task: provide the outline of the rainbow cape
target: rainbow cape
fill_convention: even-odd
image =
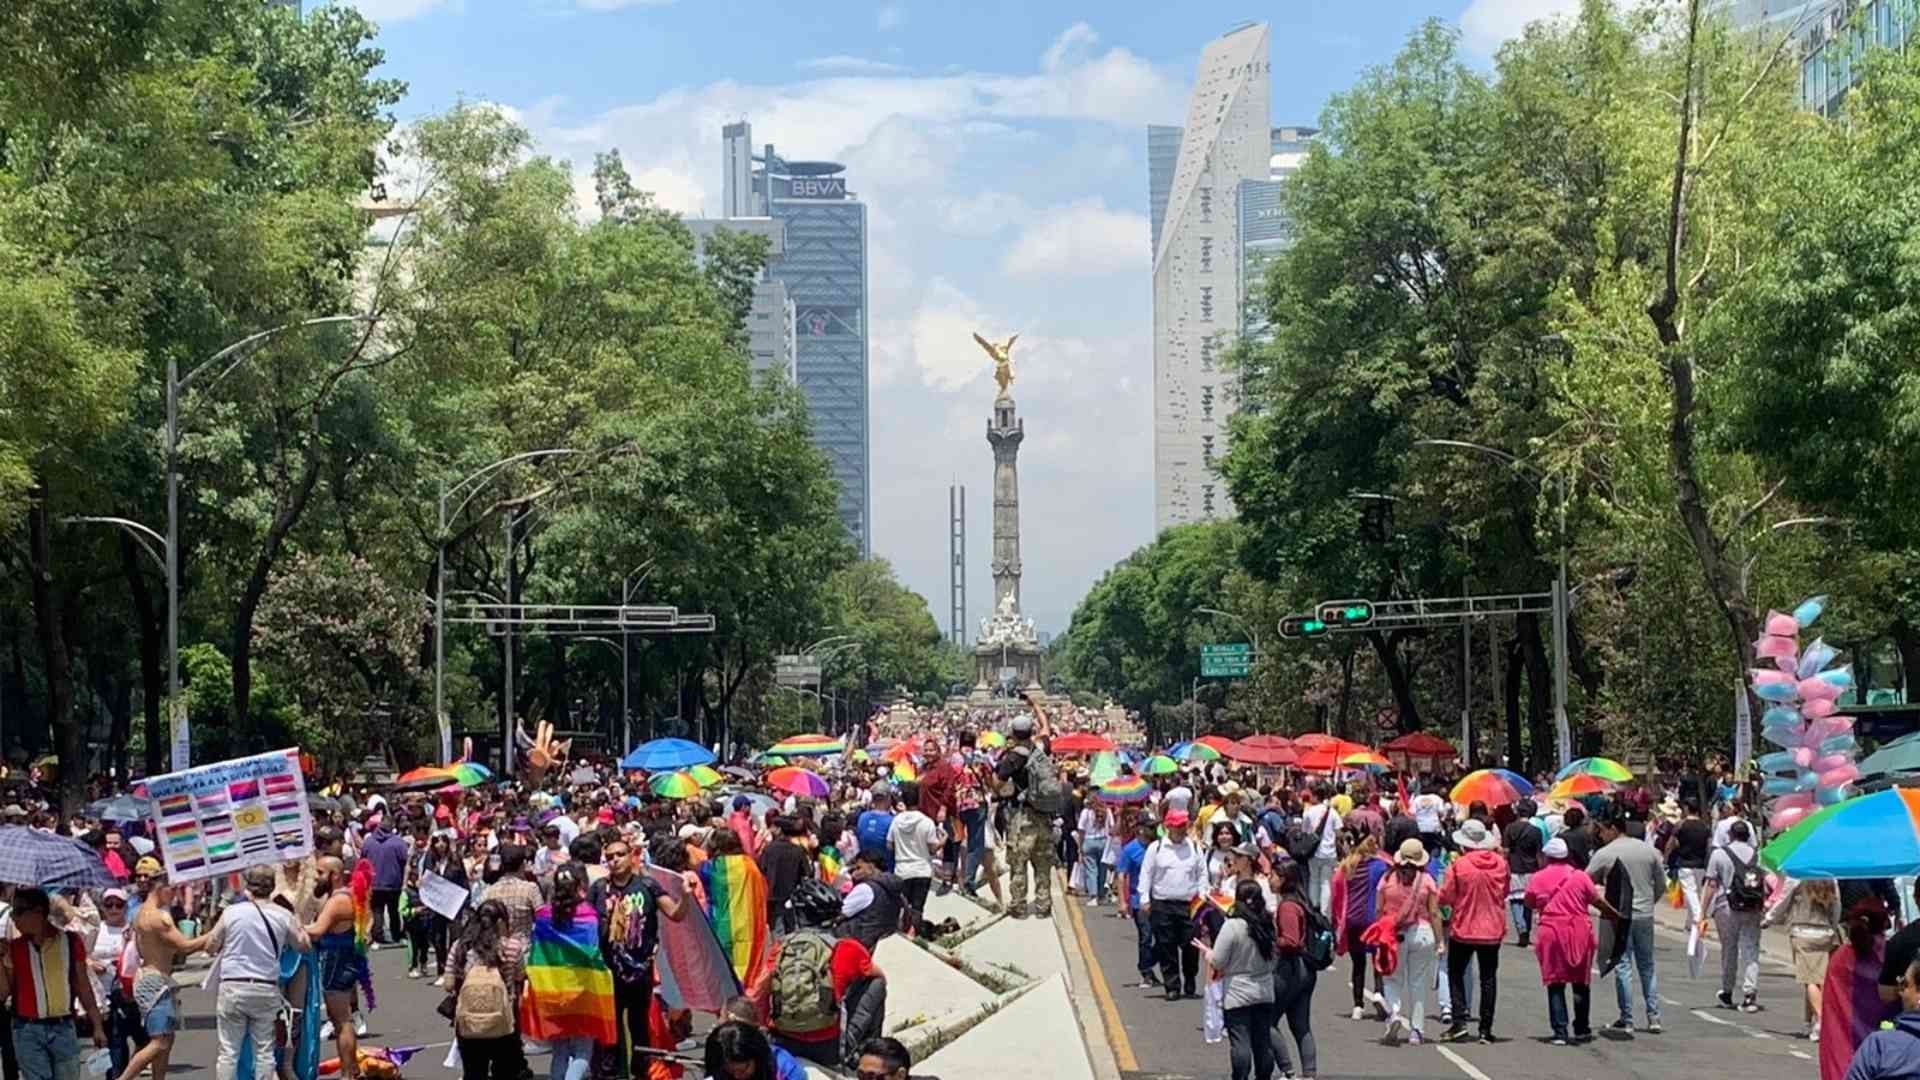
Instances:
[[[767,917],[768,885],[757,865],[746,855],[725,855],[713,858],[701,866],[699,872],[708,896],[708,917],[736,975],[743,985],[752,985],[766,964],[769,946],[769,930]]]
[[[374,873],[371,861],[363,858],[357,861],[349,881],[349,893],[353,903],[354,915],[353,932],[356,951],[361,959],[359,966],[359,984],[366,997],[369,1011],[376,1006],[370,967],[367,961],[372,942],[373,911],[371,901]]]
[[[613,978],[601,954],[597,916],[589,906],[581,904],[570,924],[563,929],[555,924],[550,907],[542,907],[536,916],[526,961],[527,986],[520,1005],[521,1036],[544,1041],[567,1036],[588,1036],[599,1045],[615,1045],[618,1040],[614,1018]]]

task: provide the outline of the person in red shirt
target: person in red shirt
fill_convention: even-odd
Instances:
[[[768,1003],[773,1043],[796,1056],[829,1068],[847,1068],[859,1047],[883,1032],[887,985],[885,976],[866,947],[852,938],[834,939],[827,929],[840,917],[842,900],[835,890],[811,878],[798,886],[789,904],[804,928],[773,943],[770,961],[750,992],[755,1000]],[[790,1019],[783,1021],[783,1014],[792,1015],[783,1003],[771,1000],[774,983],[789,979],[782,971],[782,954],[790,949],[828,943],[831,951],[825,978],[830,980],[833,1000],[839,1007],[831,1022],[809,1029],[795,1029]]]
[[[1440,891],[1439,904],[1451,910],[1447,926],[1449,945],[1446,963],[1451,1002],[1466,1003],[1466,970],[1477,959],[1480,990],[1479,1039],[1483,1044],[1492,1042],[1499,950],[1506,931],[1506,904],[1510,881],[1510,865],[1499,850],[1500,836],[1479,819],[1469,818],[1452,836],[1463,854],[1448,865]],[[1451,1024],[1441,1037],[1444,1042],[1466,1037],[1465,1008],[1456,1006]]]
[[[946,827],[948,838],[942,849],[935,871],[941,895],[949,893],[959,860],[960,848],[959,830],[953,827],[957,815],[956,796],[962,777],[962,762],[958,753],[947,754],[937,738],[931,738],[926,745],[927,760],[937,763],[922,775],[919,781],[919,811],[935,822]]]

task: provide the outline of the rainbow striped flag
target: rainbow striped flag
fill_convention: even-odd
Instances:
[[[817,859],[822,881],[839,889],[841,876],[844,871],[844,865],[836,846],[828,844],[820,847],[817,853]]]
[[[526,963],[528,984],[521,1003],[520,1020],[522,1037],[545,1040],[569,1036],[589,1036],[599,1045],[616,1045],[618,1038],[614,1018],[613,980],[601,954],[598,919],[591,907],[581,903],[571,923],[563,929],[555,924],[550,907],[542,907],[536,916]]]
[[[699,870],[708,898],[708,915],[716,936],[727,955],[736,976],[743,985],[751,985],[766,965],[769,945],[769,930],[767,918],[768,885],[757,865],[746,855],[725,855],[710,859]]]

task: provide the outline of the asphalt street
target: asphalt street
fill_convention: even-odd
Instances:
[[[1764,1011],[1749,1015],[1715,1008],[1720,953],[1714,949],[1699,980],[1687,978],[1683,939],[1663,928],[1656,936],[1656,968],[1664,1034],[1646,1034],[1635,985],[1636,1030],[1632,1033],[1603,1030],[1619,1015],[1611,976],[1595,981],[1593,999],[1594,1043],[1571,1047],[1551,1047],[1546,1000],[1533,954],[1510,943],[1502,949],[1494,1044],[1437,1042],[1442,1028],[1430,1001],[1425,1045],[1390,1047],[1379,1042],[1385,1026],[1374,1020],[1352,1021],[1347,958],[1320,975],[1314,999],[1313,1024],[1321,1078],[1465,1077],[1469,1080],[1625,1077],[1671,1080],[1675,1077],[1739,1075],[1744,1080],[1803,1080],[1817,1074],[1817,1045],[1803,1039],[1799,993],[1784,965],[1763,959],[1759,996]],[[1158,988],[1142,988],[1136,969],[1135,931],[1130,920],[1115,918],[1112,905],[1089,909],[1076,897],[1073,914],[1098,964],[1093,975],[1106,1019],[1116,1059],[1126,1080],[1212,1080],[1229,1076],[1227,1043],[1206,1044],[1201,1029],[1201,1004],[1196,1001],[1166,1002]]]

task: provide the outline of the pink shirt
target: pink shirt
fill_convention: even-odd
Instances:
[[[1451,908],[1449,935],[1452,939],[1471,944],[1497,943],[1504,938],[1506,927],[1506,908],[1510,874],[1506,859],[1497,851],[1480,850],[1469,852],[1454,860],[1447,869],[1440,893],[1440,904]]]
[[[1400,883],[1399,868],[1390,869],[1379,883],[1376,908],[1377,916],[1394,916],[1396,926],[1403,928],[1419,923],[1430,923],[1427,899],[1438,890],[1431,875],[1425,867],[1416,869],[1411,886]]]

